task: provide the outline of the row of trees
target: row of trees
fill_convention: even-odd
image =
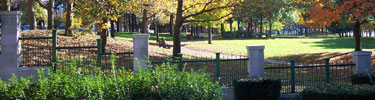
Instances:
[[[142,18],[141,29],[141,33],[147,33],[147,26],[153,23],[170,23],[171,36],[173,34],[173,56],[177,56],[181,51],[181,31],[183,26],[203,26],[209,29],[215,27],[220,27],[220,31],[224,32],[228,25],[230,26],[230,31],[232,31],[232,24],[236,21],[240,32],[245,25],[248,32],[252,32],[257,31],[260,38],[265,33],[264,30],[268,30],[267,37],[274,30],[279,31],[286,27],[295,26],[301,26],[298,28],[305,28],[304,31],[324,29],[339,33],[346,28],[353,26],[356,39],[356,51],[360,51],[359,33],[362,28],[374,28],[374,21],[375,7],[374,0],[60,0],[49,0],[49,2],[42,2],[39,0],[28,0],[29,16],[29,23],[32,27],[35,18],[32,18],[33,6],[33,1],[37,2],[40,6],[47,10],[48,16],[48,28],[52,30],[53,10],[54,2],[63,2],[65,6],[66,35],[72,35],[71,29],[73,19],[81,21],[83,27],[88,26],[92,23],[98,23],[98,31],[102,39],[103,49],[106,45],[107,31],[109,26],[108,22],[111,22],[112,31],[114,31],[114,24],[123,14],[131,15],[135,15]],[[7,6],[2,6],[3,10],[7,10]],[[2,2],[2,5],[7,5],[7,2]],[[210,37],[209,44],[213,40]],[[208,36],[212,36],[211,31]]]

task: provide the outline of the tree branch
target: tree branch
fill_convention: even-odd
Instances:
[[[235,5],[228,5],[226,6],[222,6],[208,9],[205,10],[205,8],[203,9],[199,12],[192,14],[186,16],[181,19],[185,20],[190,17],[195,16],[202,14],[206,12],[208,12],[219,9],[222,9],[234,6]]]
[[[35,0],[39,5],[45,9],[48,9],[48,5],[46,4],[44,4],[40,1],[42,0]]]
[[[203,22],[216,21],[220,20],[231,15],[233,13],[230,13],[226,15],[216,19],[200,20],[187,20],[183,21],[183,23],[194,22]]]

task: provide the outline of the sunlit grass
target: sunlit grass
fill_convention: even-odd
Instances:
[[[295,60],[308,59],[318,57],[326,57],[333,54],[337,53],[348,52],[353,51],[355,46],[355,42],[353,38],[328,38],[314,39],[304,38],[302,39],[260,39],[256,40],[252,39],[253,40],[214,40],[212,44],[208,44],[204,41],[186,45],[186,47],[196,50],[207,51],[212,52],[216,52],[233,55],[247,55],[246,46],[249,45],[265,45],[265,58],[271,59],[282,60],[297,59]],[[365,50],[374,49],[375,47],[375,40],[371,38],[363,38],[362,41],[362,46]]]

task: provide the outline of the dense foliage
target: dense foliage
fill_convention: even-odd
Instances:
[[[363,73],[361,74],[357,74],[352,76],[351,79],[352,84],[367,84],[374,85],[375,77],[375,73]]]
[[[245,79],[233,80],[233,82],[235,97],[236,100],[279,100],[281,87],[281,83],[280,80],[269,79],[263,78],[248,78],[250,79]]]
[[[373,100],[375,97],[375,88],[374,86],[366,85],[355,85],[339,84],[341,85],[335,84],[328,84],[324,85],[314,86],[306,89],[301,92],[300,95],[301,100]]]
[[[197,99],[212,100],[221,99],[221,88],[218,83],[213,83],[208,74],[197,72],[177,72],[175,68],[178,68],[176,66],[168,65],[155,66],[152,70],[139,71],[139,73],[135,73],[119,68],[114,68],[115,70],[104,72],[100,68],[87,66],[83,68],[77,68],[74,63],[69,67],[65,67],[58,69],[56,73],[54,73],[49,70],[47,75],[44,75],[45,70],[40,70],[39,73],[38,79],[26,78],[21,78],[19,79],[15,76],[7,81],[0,81],[0,98],[5,99],[62,99],[105,99],[109,100],[113,99],[130,100],[147,100],[154,99],[159,100],[163,99],[176,100],[199,100]]]

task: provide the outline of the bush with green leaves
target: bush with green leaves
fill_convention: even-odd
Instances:
[[[358,85],[338,84],[326,84],[324,85],[320,85],[311,87],[304,90],[299,94],[300,99],[303,100],[374,100],[375,96],[375,87],[370,85]]]
[[[271,79],[265,78],[247,78],[249,79],[245,79],[233,80],[234,91],[235,97],[236,100],[279,100],[280,96],[281,84],[280,80]]]
[[[364,84],[375,85],[374,82],[375,84],[375,73],[364,73],[360,74],[352,75],[351,80],[352,84]]]
[[[110,70],[104,71],[99,67],[87,66],[81,67],[77,67],[75,63],[71,63],[69,67],[65,67],[59,66],[55,73],[50,70],[39,70],[37,78],[30,78],[32,77],[25,78],[14,76],[7,81],[0,80],[0,98],[5,99],[57,99],[61,100],[72,99],[105,99],[110,100],[114,99],[127,100],[159,100],[163,99],[174,100],[214,100],[221,99],[221,86],[216,82],[212,82],[210,75],[206,74],[202,71],[192,72],[180,72],[176,70],[177,66],[173,65],[163,65],[152,67],[153,70],[141,70],[137,73],[134,73],[123,68],[116,68],[114,67]]]

